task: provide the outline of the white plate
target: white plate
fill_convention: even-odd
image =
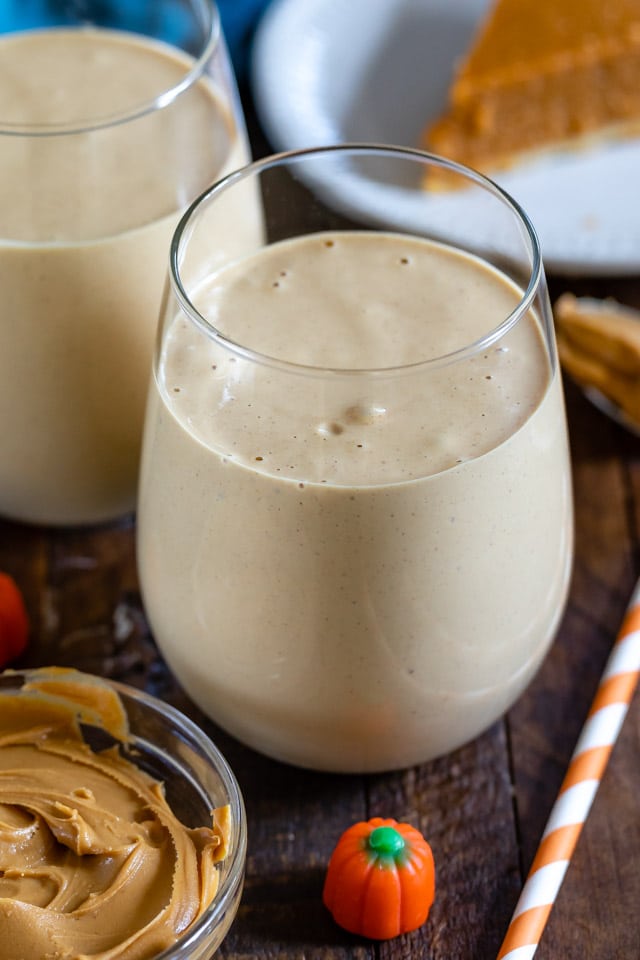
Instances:
[[[253,47],[252,88],[258,116],[274,149],[281,150],[354,141],[416,146],[422,129],[440,110],[445,101],[456,58],[466,49],[489,0],[274,0],[259,24]],[[640,204],[639,199],[640,139],[629,139],[540,159],[495,178],[529,213],[540,237],[546,269],[571,274],[631,274],[640,270]],[[415,194],[403,185],[392,184],[393,203],[415,203]]]

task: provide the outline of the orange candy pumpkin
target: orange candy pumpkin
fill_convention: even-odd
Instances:
[[[426,921],[435,893],[435,869],[431,848],[420,832],[410,825],[391,819],[373,818],[354,824],[342,834],[329,861],[323,892],[323,901],[337,923],[350,932],[378,940],[389,939],[417,928]]]
[[[0,669],[23,653],[28,643],[29,623],[22,595],[15,581],[7,574],[0,572]]]

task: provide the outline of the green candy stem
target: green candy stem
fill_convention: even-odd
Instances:
[[[371,833],[368,840],[368,847],[375,857],[396,863],[401,858],[405,848],[405,840],[397,830],[389,826],[381,826],[374,829]]]

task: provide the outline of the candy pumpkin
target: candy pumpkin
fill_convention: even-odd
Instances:
[[[435,895],[435,870],[431,848],[420,832],[407,823],[400,823],[393,819],[374,818],[354,824],[342,834],[329,861],[323,892],[323,901],[337,923],[350,932],[378,940],[388,939],[417,928],[425,922]]]
[[[23,653],[27,645],[29,628],[28,618],[21,592],[12,577],[0,571],[0,669]]]

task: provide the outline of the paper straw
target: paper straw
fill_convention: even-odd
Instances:
[[[640,671],[640,581],[638,581],[607,663],[557,798],[553,806],[539,846],[498,955],[498,960],[530,960],[534,956],[572,855],[636,688]]]

